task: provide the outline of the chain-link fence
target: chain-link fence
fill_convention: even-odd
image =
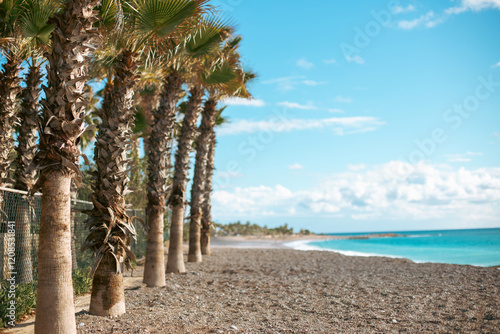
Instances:
[[[37,255],[38,251],[41,205],[41,197],[39,193],[29,197],[26,192],[8,189],[0,187],[0,281],[3,281],[11,276],[10,272],[15,272],[16,283],[28,283],[36,280],[38,263]],[[80,252],[80,250],[89,232],[84,223],[88,216],[81,211],[92,209],[93,203],[79,200],[72,200],[71,225],[71,244],[73,271],[80,269],[87,269],[92,266],[93,262],[91,251]],[[132,250],[138,259],[145,256],[147,236],[142,223],[135,219],[135,226],[137,233],[137,240],[132,242]],[[145,222],[146,218],[145,209],[128,209],[129,216],[136,217]]]

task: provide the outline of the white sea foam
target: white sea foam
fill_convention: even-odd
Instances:
[[[368,253],[353,251],[338,250],[336,249],[324,248],[314,245],[310,245],[311,242],[318,241],[316,240],[300,240],[284,243],[284,246],[297,250],[308,251],[324,251],[333,252],[348,256],[365,257],[376,257],[399,258],[405,258],[400,256],[387,255],[374,253]]]

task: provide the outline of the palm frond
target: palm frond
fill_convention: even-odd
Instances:
[[[196,13],[198,6],[197,1],[187,0],[132,0],[125,3],[135,22],[138,35],[143,35],[150,36],[154,34],[161,38],[169,35],[188,18]]]

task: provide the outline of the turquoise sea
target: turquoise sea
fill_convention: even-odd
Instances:
[[[289,245],[294,248],[301,249],[317,249],[335,251],[346,255],[359,256],[382,256],[407,258],[416,262],[431,262],[474,265],[479,266],[500,266],[500,228],[489,229],[447,230],[433,231],[389,232],[405,236],[399,237],[390,237],[363,239],[331,240],[325,241],[311,241],[301,244]],[[352,234],[331,234],[344,236],[349,235],[355,236],[366,235],[368,233],[354,233]]]

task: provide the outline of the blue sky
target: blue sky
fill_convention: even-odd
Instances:
[[[251,86],[253,101],[227,100],[226,116],[232,121],[219,129],[213,202],[214,220],[223,223],[240,220],[275,226],[286,222],[297,229],[306,228],[319,232],[407,230],[453,228],[500,227],[500,42],[500,0],[412,1],[307,1],[220,0],[215,2],[238,24],[238,33],[244,37],[241,51],[247,66],[258,72],[259,78]]]

